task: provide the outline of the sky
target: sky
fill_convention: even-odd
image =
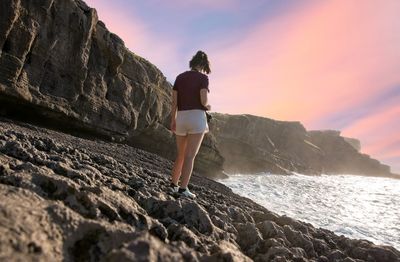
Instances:
[[[343,136],[356,138],[361,141],[361,152],[391,166],[393,172],[400,173],[400,21],[400,0],[394,0],[332,0],[328,1],[310,0],[254,0],[250,1],[234,0],[112,0],[86,0],[87,4],[96,9],[99,17],[110,31],[120,36],[131,51],[145,58],[158,67],[172,84],[176,75],[188,69],[188,62],[198,49],[207,53],[211,62],[210,87],[210,99],[213,111],[234,114],[252,114],[285,121],[299,121],[309,130],[339,129]]]

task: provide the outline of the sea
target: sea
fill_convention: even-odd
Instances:
[[[328,229],[339,235],[343,235],[351,238],[366,239],[376,244],[392,245],[400,251],[400,179],[346,175],[332,175],[310,176],[298,174],[287,176],[262,173],[251,175],[231,175],[227,178],[219,181],[232,189],[235,193],[249,198],[268,209],[280,215],[286,215],[299,220],[311,223],[313,226]]]

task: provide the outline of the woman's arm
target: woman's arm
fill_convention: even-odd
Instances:
[[[208,109],[206,110],[211,110],[211,107],[208,103],[208,89],[202,88],[204,89],[200,89],[200,94],[201,104],[206,108]]]
[[[171,111],[171,123],[170,127],[171,131],[175,131],[176,127],[176,122],[177,104],[177,98],[178,92],[175,90],[173,90],[172,100]]]

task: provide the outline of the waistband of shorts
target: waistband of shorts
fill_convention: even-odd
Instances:
[[[195,111],[206,112],[202,109],[189,109],[187,110],[177,110],[177,112],[197,112]]]
[[[205,113],[205,111],[201,109],[193,109],[189,110],[178,110],[177,113]]]

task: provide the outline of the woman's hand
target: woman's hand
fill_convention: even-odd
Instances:
[[[210,111],[211,109],[211,105],[207,104],[209,105],[206,105],[207,110]]]
[[[170,130],[173,132],[177,131],[176,130],[176,120],[174,119],[172,119],[170,125]]]

